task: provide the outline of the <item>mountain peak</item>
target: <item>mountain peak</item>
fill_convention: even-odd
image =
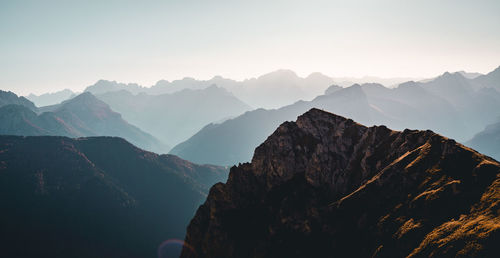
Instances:
[[[62,103],[75,103],[84,104],[89,105],[87,104],[104,103],[98,99],[90,92],[84,92],[80,94],[71,99],[64,102]]]
[[[32,102],[24,97],[16,95],[16,94],[10,91],[4,91],[0,90],[0,107],[5,105],[14,104],[22,105],[34,111],[38,110],[37,109],[33,102]]]
[[[407,130],[393,131],[384,126],[366,127],[346,118],[313,108],[298,118],[296,122],[285,122],[256,149],[252,161],[232,168],[227,183],[213,186],[205,203],[200,207],[188,228],[186,241],[191,250],[185,249],[181,257],[192,257],[193,250],[198,256],[215,257],[323,257],[327,255],[357,257],[446,256],[465,255],[489,256],[496,253],[498,215],[491,208],[500,200],[499,187],[500,164],[452,140],[429,131]]]
[[[263,75],[259,77],[259,79],[270,78],[298,78],[297,74],[293,71],[288,69],[280,69]]]
[[[318,121],[327,122],[330,124],[336,124],[350,120],[351,122],[352,120],[336,114],[317,108],[311,108],[311,109],[298,117],[296,122],[299,123],[303,123],[307,120],[313,120]]]
[[[462,73],[458,72],[451,73],[447,71],[440,76],[435,79],[458,79],[463,80],[461,79],[466,79]]]

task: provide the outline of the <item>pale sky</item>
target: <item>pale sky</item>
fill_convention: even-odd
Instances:
[[[13,91],[19,94],[51,92],[63,89],[81,90],[101,79],[134,82],[148,86],[161,79],[174,80],[187,76],[206,80],[216,75],[237,79],[251,78],[278,69],[292,69],[302,77],[316,71],[331,76],[430,77],[449,71],[489,72],[500,65],[500,0],[369,0],[361,1],[303,0],[257,0],[239,1],[235,0],[109,1],[62,1],[45,1],[0,0],[0,89]]]

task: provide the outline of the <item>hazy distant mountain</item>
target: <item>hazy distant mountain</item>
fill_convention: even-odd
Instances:
[[[51,112],[44,112],[39,115],[23,106],[17,105],[9,105],[0,108],[0,134],[7,135],[58,135],[71,137],[94,136],[115,136],[122,137],[142,148],[159,152],[167,152],[170,148],[163,144],[157,139],[123,120],[120,114],[110,109],[108,105],[94,97],[91,93],[82,93],[76,97],[57,105],[51,107]]]
[[[476,81],[478,77],[474,80],[470,80],[464,77],[459,73],[445,73],[432,81],[425,83],[417,83],[422,87],[435,95],[447,100],[456,110],[457,115],[463,118],[464,123],[462,128],[454,128],[450,127],[449,130],[457,130],[461,133],[451,134],[444,134],[458,140],[463,141],[470,139],[476,133],[482,130],[488,124],[495,122],[500,112],[500,92],[491,87],[487,87],[483,85],[479,85]],[[500,85],[500,79],[496,82]],[[490,76],[496,71],[488,74]]]
[[[377,125],[383,124],[399,130],[407,128],[418,129],[431,129],[437,132],[464,142],[480,131],[488,124],[493,123],[500,114],[500,93],[493,88],[483,88],[478,86],[458,73],[446,73],[428,82],[408,82],[391,89],[379,84],[354,85],[348,88],[340,88],[334,85],[326,91],[326,95],[320,96],[309,102],[303,101],[275,110],[259,110],[248,112],[241,116],[221,123],[208,125],[188,140],[174,147],[170,152],[194,162],[228,165],[249,161],[255,147],[261,142],[282,122],[295,119],[299,114],[315,107],[354,119],[368,125]]]
[[[142,92],[144,92],[148,89],[135,83],[131,83],[125,84],[126,83],[121,83],[114,81],[100,80],[93,85],[87,87],[84,91],[85,92],[89,92],[95,95],[113,91],[126,90],[132,93],[136,94]]]
[[[186,77],[180,80],[175,80],[171,82],[164,80],[160,80],[154,85],[146,91],[143,92],[154,95],[166,94],[170,94],[187,89],[198,90],[206,88],[214,84],[221,86],[214,81],[218,79],[218,77],[207,81],[203,80],[197,80],[190,77]],[[227,81],[231,83],[235,83],[235,81],[227,79]]]
[[[198,131],[208,123],[231,117],[237,116],[251,109],[251,108],[225,89],[213,85],[209,87],[199,90],[186,89],[172,94],[151,95],[142,93],[135,95],[125,90],[97,95],[98,98],[110,105],[111,108],[123,115],[124,119],[152,134],[163,142],[173,146],[187,139]]]
[[[458,71],[458,73],[459,73],[465,77],[465,78],[469,79],[473,79],[482,75],[484,74],[474,72]]]
[[[362,257],[497,257],[500,252],[499,240],[500,164],[490,158],[429,130],[415,130],[393,131],[384,126],[366,127],[352,120],[313,108],[293,122],[282,123],[256,150],[251,162],[232,168],[227,182],[213,185],[205,203],[199,207],[188,228],[181,257]]]
[[[64,137],[34,137],[0,136],[0,202],[2,209],[0,216],[0,236],[3,257],[157,257],[158,247],[166,240],[183,239],[186,227],[198,206],[205,198],[210,186],[227,178],[227,170],[221,167],[197,165],[171,155],[159,155],[139,149],[122,139],[114,137],[99,137],[72,139]]]
[[[37,110],[36,106],[30,101],[24,97],[20,96],[20,97],[15,94],[15,93],[8,91],[8,92],[0,90],[0,107],[11,104],[22,105],[34,111]]]
[[[367,76],[359,78],[351,77],[331,77],[315,72],[304,78],[300,77],[293,71],[282,69],[262,75],[258,77],[239,81],[216,76],[209,80],[199,80],[188,77],[178,80],[171,81],[161,80],[151,87],[145,87],[135,84],[118,83],[114,81],[109,81],[101,80],[84,90],[97,94],[121,90],[126,90],[134,94],[143,93],[151,95],[171,94],[186,89],[203,89],[215,84],[220,87],[227,89],[237,97],[254,108],[277,108],[288,105],[300,100],[311,100],[315,97],[324,93],[327,88],[334,84],[346,87],[358,83],[379,83],[384,85],[391,86],[410,80],[419,80],[423,78],[383,78],[371,76]]]
[[[35,105],[39,107],[57,104],[61,102],[69,99],[75,96],[76,94],[72,91],[68,89],[65,89],[60,91],[52,93],[47,93],[39,95],[38,96],[34,94],[29,94],[26,98],[32,101]]]
[[[304,78],[297,76],[293,71],[287,70],[279,70],[258,77],[242,81],[237,81],[217,76],[209,80],[198,80],[187,77],[181,80],[176,80],[171,82],[164,80],[159,81],[150,88],[140,86],[136,84],[128,84],[118,83],[114,81],[99,81],[94,85],[87,87],[85,91],[91,92],[95,94],[99,94],[121,90],[126,90],[134,94],[141,93],[145,93],[152,95],[171,94],[186,89],[199,90],[215,85],[224,88],[232,93],[244,102],[255,108],[275,108],[290,104],[299,100],[309,100],[318,95],[322,94],[327,87],[333,84],[333,79],[319,73],[314,73]]]
[[[334,85],[329,86],[326,90],[325,89],[324,95],[328,95],[333,93],[337,91],[338,90],[342,89],[342,87],[340,86]]]
[[[485,75],[482,75],[477,77],[473,79],[473,82],[481,86],[482,87],[494,88],[500,91],[500,66],[493,71]]]
[[[403,77],[385,78],[374,76],[365,76],[361,77],[332,77],[336,84],[343,87],[347,87],[354,84],[358,84],[375,83],[384,85],[390,88],[394,87],[401,83],[409,81],[418,81],[423,80],[426,78],[418,77]]]
[[[489,125],[482,131],[477,134],[470,140],[465,144],[475,149],[480,152],[491,156],[500,161],[500,120],[499,122]]]
[[[260,109],[248,112],[236,118],[228,120],[220,124],[212,124],[208,125],[188,140],[174,147],[170,153],[184,158],[197,163],[202,163],[228,165],[249,161],[255,148],[280,124],[285,121],[294,120],[297,116],[313,107],[324,109],[350,117],[371,125],[375,121],[385,121],[390,120],[377,110],[370,106],[367,98],[359,84],[351,87],[339,90],[329,95],[320,96],[311,101],[300,101],[294,104],[279,109],[271,110]]]
[[[305,78],[298,77],[293,71],[287,70],[278,70],[255,78],[243,81],[240,86],[236,86],[229,90],[233,92],[237,97],[254,107],[265,108],[277,108],[294,103],[299,100],[309,100],[323,93],[326,88],[334,83],[332,79],[319,73],[315,73]]]

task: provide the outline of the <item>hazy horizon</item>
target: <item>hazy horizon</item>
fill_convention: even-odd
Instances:
[[[245,3],[230,1],[197,2],[193,1],[150,1],[146,4],[129,1],[90,1],[69,3],[57,1],[0,1],[0,57],[0,70],[0,89],[13,91],[19,94],[53,92],[67,88],[77,92],[101,79],[151,86],[162,78],[170,81],[186,77],[207,80],[217,75],[237,80],[251,78],[280,69],[289,69],[304,77],[316,71],[331,77],[352,77],[375,76],[383,78],[406,77],[429,78],[446,72],[461,71],[487,73],[498,67],[500,58],[500,11],[500,3],[496,1],[369,1],[315,1],[254,1]]]

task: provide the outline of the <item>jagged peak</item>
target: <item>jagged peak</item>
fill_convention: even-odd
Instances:
[[[442,74],[443,75],[437,77],[435,80],[448,79],[452,79],[465,80],[466,78],[459,72],[449,73],[451,72],[446,71],[446,72]]]

